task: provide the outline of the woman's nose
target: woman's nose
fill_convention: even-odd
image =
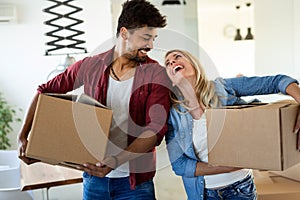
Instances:
[[[175,64],[175,60],[171,60],[170,63],[171,67],[172,66]]]

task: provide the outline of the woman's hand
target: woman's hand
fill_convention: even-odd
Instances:
[[[298,104],[300,105],[300,88],[297,83],[292,83],[288,85],[286,89],[286,93],[293,97]],[[294,128],[294,133],[297,134],[298,134],[297,141],[297,150],[299,150],[300,152],[300,136],[299,132],[300,128],[300,110],[299,108],[297,119]]]
[[[300,126],[300,107],[298,113],[298,114],[294,129],[294,133],[297,134],[298,138],[297,136],[297,150],[299,150],[300,152],[300,132],[299,134]]]

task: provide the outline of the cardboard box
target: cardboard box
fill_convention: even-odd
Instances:
[[[71,167],[76,167],[77,164],[82,164],[86,162],[95,163],[98,161],[104,159],[112,117],[112,110],[101,106],[101,104],[93,99],[85,95],[76,96],[72,95],[46,94],[40,94],[39,96],[27,147],[25,156],[37,159],[50,164],[59,165],[63,165]],[[75,100],[77,97],[77,103]]]
[[[211,165],[232,166],[247,168],[271,170],[284,170],[300,162],[300,154],[296,147],[297,135],[292,132],[295,124],[297,114],[300,106],[294,101],[288,100],[268,104],[254,105],[235,106],[224,108],[207,110],[208,146],[208,160]]]
[[[288,179],[280,176],[275,176],[271,174],[267,171],[261,172],[256,170],[255,169],[253,173],[254,175],[254,180],[256,187],[258,196],[258,200],[299,200],[300,198],[300,183]]]
[[[279,175],[290,179],[296,181],[300,182],[300,164],[296,164],[298,165],[295,165],[283,171],[271,171],[271,173]]]

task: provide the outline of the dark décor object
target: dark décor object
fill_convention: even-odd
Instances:
[[[71,16],[83,10],[82,9],[69,3],[75,0],[67,0],[63,1],[55,0],[47,0],[56,4],[43,10],[44,12],[55,16],[55,17],[43,23],[56,29],[46,33],[45,35],[54,38],[56,38],[51,41],[46,43],[46,45],[54,47],[46,50],[45,55],[53,55],[49,53],[51,53],[54,51],[60,50],[65,48],[69,50],[73,50],[77,51],[76,53],[87,53],[87,49],[78,45],[86,43],[82,40],[74,38],[84,34],[84,31],[78,30],[73,27],[80,24],[84,21]],[[68,25],[65,25],[65,23],[58,23],[62,19],[68,22]],[[62,13],[57,11],[61,11],[63,9],[68,11]],[[65,55],[74,53],[75,52],[62,53]]]

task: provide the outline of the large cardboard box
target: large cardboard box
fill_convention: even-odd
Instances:
[[[37,159],[50,164],[59,165],[63,165],[71,167],[76,167],[77,164],[82,164],[86,162],[95,163],[104,158],[106,151],[107,144],[112,117],[112,110],[109,109],[100,105],[100,103],[85,95],[76,96],[72,95],[46,94],[40,94],[39,96],[27,147],[25,156]]]
[[[258,200],[299,200],[300,198],[300,183],[277,175],[273,175],[267,171],[260,171],[254,170],[254,180],[256,187],[258,196]]]
[[[208,146],[208,160],[211,165],[233,166],[247,168],[271,170],[284,170],[300,162],[300,154],[296,147],[296,143],[297,135],[292,132],[295,124],[297,114],[300,106],[294,101],[288,100],[268,104],[256,105],[233,106],[228,108],[212,109],[207,110]]]

